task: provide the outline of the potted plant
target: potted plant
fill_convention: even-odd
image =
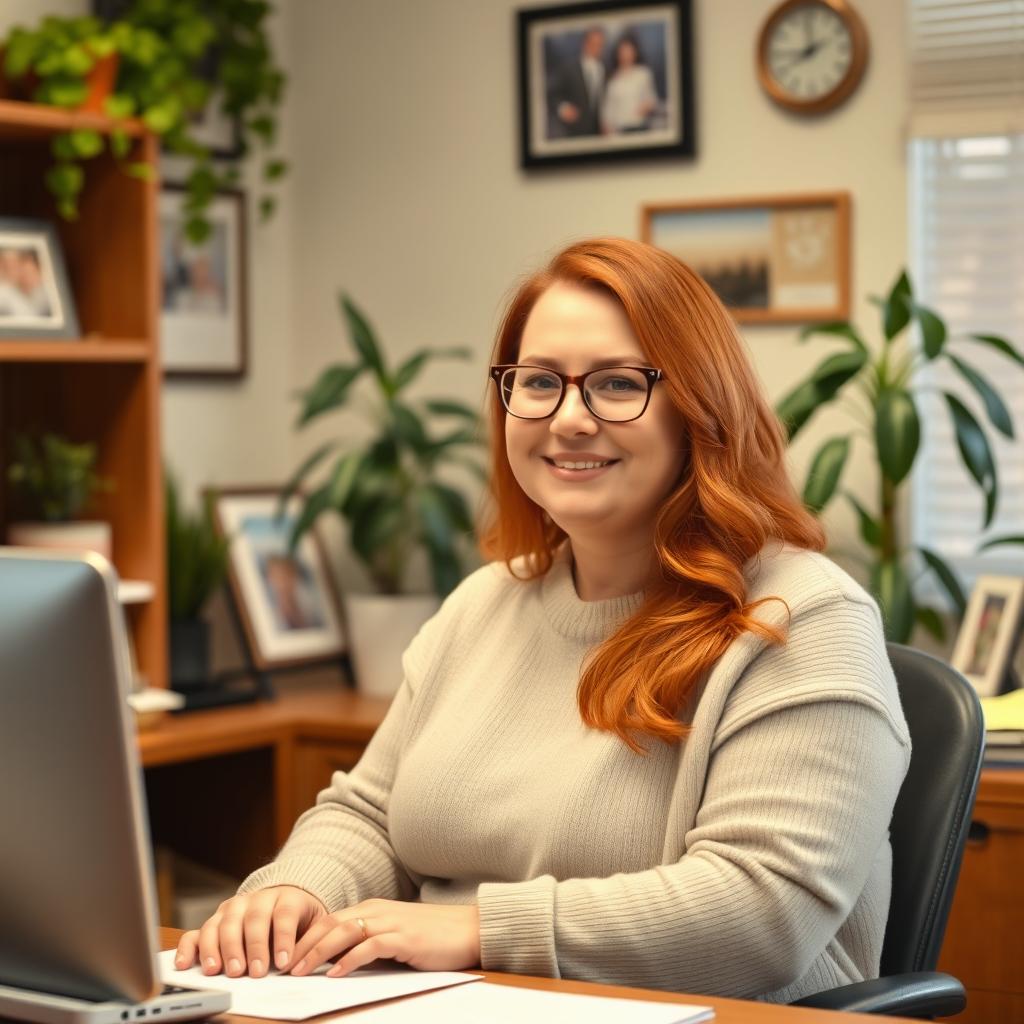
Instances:
[[[90,443],[76,444],[57,434],[47,433],[37,439],[25,434],[16,434],[12,440],[13,458],[7,469],[7,480],[29,520],[12,522],[7,529],[8,543],[24,546],[96,551],[110,560],[112,548],[110,524],[106,522],[80,520],[76,518],[97,493],[110,489],[111,484],[95,473],[96,446]]]
[[[990,347],[1023,367],[1024,358],[1010,342],[995,335],[973,334],[952,340],[941,317],[915,300],[907,273],[901,273],[885,299],[872,299],[881,308],[882,347],[873,354],[855,325],[844,321],[810,326],[801,333],[802,341],[813,335],[826,335],[843,341],[847,349],[826,358],[807,379],[781,399],[776,408],[791,441],[821,407],[853,392],[861,399],[856,405],[861,429],[829,438],[819,448],[812,461],[803,491],[804,502],[818,513],[836,496],[854,438],[868,435],[878,467],[878,491],[872,509],[848,491],[841,492],[858,516],[860,538],[870,551],[864,562],[870,573],[870,590],[879,602],[888,639],[906,643],[917,623],[941,641],[946,635],[939,611],[919,604],[912,591],[910,567],[912,557],[919,554],[925,571],[933,574],[960,616],[967,602],[954,570],[933,550],[906,544],[900,533],[899,497],[917,456],[923,428],[916,401],[915,371],[927,362],[945,359],[980,401],[992,426],[1009,439],[1014,436],[1010,413],[995,387],[965,359],[971,345]],[[991,524],[998,504],[998,472],[985,429],[959,395],[944,390],[945,405],[955,432],[959,454],[970,477],[985,497],[984,526]],[[897,340],[913,322],[920,328],[922,344],[919,351],[910,350]],[[983,549],[1024,538],[996,538],[982,545]]]
[[[261,0],[122,0],[118,16],[105,23],[94,17],[44,18],[36,28],[14,27],[3,41],[3,73],[16,87],[20,82],[32,101],[77,109],[87,102],[114,118],[139,117],[149,130],[160,136],[167,150],[193,161],[186,182],[187,233],[192,241],[201,242],[211,230],[204,211],[219,188],[238,182],[238,167],[218,168],[209,149],[196,138],[194,123],[216,96],[221,111],[238,125],[240,155],[245,156],[256,147],[269,150],[276,134],[276,109],[283,94],[284,76],[273,59],[264,23],[271,6]],[[82,163],[105,149],[102,133],[84,126],[54,138],[52,150],[55,161],[45,178],[62,218],[75,219],[84,178]],[[130,159],[131,145],[128,136],[115,128],[109,135],[110,150],[129,174],[148,178],[155,172],[148,164]],[[105,98],[90,93],[89,81],[101,66],[106,66],[114,88]],[[286,164],[267,155],[262,166],[266,185],[284,176]],[[261,216],[269,217],[275,205],[269,193],[260,199]],[[116,78],[109,72],[116,65]]]
[[[209,598],[225,579],[228,561],[229,539],[218,535],[213,512],[214,494],[207,494],[201,509],[194,513],[187,512],[180,504],[177,485],[170,471],[165,473],[165,508],[167,564],[168,609],[170,618],[170,652],[171,684],[177,690],[185,692],[206,686],[209,681],[209,624],[199,616]]]
[[[355,360],[327,367],[305,393],[297,426],[301,428],[326,414],[347,406],[357,382],[364,381],[373,397],[367,411],[372,433],[364,443],[342,447],[333,440],[315,450],[298,469],[282,495],[281,508],[309,475],[333,453],[335,457],[318,488],[310,490],[292,532],[293,545],[322,513],[338,513],[347,524],[352,551],[368,572],[377,592],[369,595],[346,593],[345,602],[357,684],[367,692],[393,693],[401,681],[400,655],[406,644],[463,576],[462,551],[473,532],[472,516],[463,493],[442,479],[445,466],[462,465],[483,479],[486,473],[471,453],[481,442],[480,420],[475,410],[449,399],[410,400],[408,390],[429,359],[467,357],[465,349],[418,350],[394,369],[387,364],[372,326],[347,296],[341,295],[341,306]],[[410,556],[417,551],[427,554],[434,593],[406,594],[405,578]],[[432,421],[439,418],[452,425],[434,433]]]

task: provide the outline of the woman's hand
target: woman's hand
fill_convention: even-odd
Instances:
[[[306,890],[291,886],[276,886],[232,898],[224,902],[199,930],[188,931],[180,938],[174,963],[179,971],[192,967],[198,954],[203,974],[214,975],[222,971],[230,977],[239,977],[247,972],[253,977],[265,976],[271,966],[285,968],[292,962],[297,936],[308,936],[310,927],[326,915],[326,908]],[[270,959],[271,937],[274,945],[274,961]]]
[[[478,966],[480,961],[479,913],[477,906],[426,904],[373,899],[319,918],[310,926],[295,947],[290,971],[294,975],[307,975],[330,959],[341,956],[326,974],[331,977],[343,976],[377,959],[393,959],[421,970],[460,970]]]

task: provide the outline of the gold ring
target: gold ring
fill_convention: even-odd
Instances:
[[[356,924],[360,927],[362,934],[362,940],[365,941],[369,938],[366,923],[364,919],[360,917],[356,919]]]

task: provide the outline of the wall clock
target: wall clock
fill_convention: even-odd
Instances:
[[[786,0],[769,15],[760,32],[757,53],[757,69],[761,84],[773,101],[792,111],[803,114],[817,114],[832,110],[846,99],[858,86],[866,67],[868,52],[868,36],[863,21],[846,0]]]

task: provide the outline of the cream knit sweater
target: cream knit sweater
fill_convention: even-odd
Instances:
[[[283,883],[303,887],[333,911],[371,897],[480,905],[482,964],[485,969],[780,1001],[877,975],[890,892],[889,819],[909,759],[910,747],[875,603],[854,581],[822,555],[776,545],[748,565],[749,598],[780,595],[792,611],[788,643],[780,649],[748,634],[735,641],[712,669],[692,718],[693,732],[676,747],[650,741],[647,756],[634,754],[617,738],[581,725],[575,692],[584,656],[640,603],[642,595],[585,603],[576,595],[568,557],[561,557],[542,581],[519,582],[498,562],[481,568],[462,583],[404,653],[405,683],[360,762],[349,774],[339,772],[301,819],[277,859],[245,880],[241,892]],[[757,610],[760,619],[785,626],[787,611],[775,600]]]

